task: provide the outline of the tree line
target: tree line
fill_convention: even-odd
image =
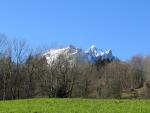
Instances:
[[[150,56],[143,57],[138,55],[134,56],[129,60],[125,62],[121,61],[97,61],[95,65],[88,62],[84,62],[78,57],[74,59],[75,63],[71,65],[69,61],[65,55],[60,55],[57,61],[51,63],[51,65],[48,65],[45,57],[41,56],[44,51],[39,51],[29,48],[25,41],[19,40],[9,40],[5,35],[0,35],[0,100],[13,99],[17,99],[45,97],[54,98],[54,97],[59,98],[117,98],[121,99],[122,98],[150,98]]]

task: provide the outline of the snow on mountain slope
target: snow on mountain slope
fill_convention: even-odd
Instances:
[[[51,62],[58,60],[59,56],[61,55],[65,55],[65,57],[69,59],[70,58],[76,57],[77,56],[81,56],[81,58],[85,58],[83,59],[91,62],[94,63],[98,60],[100,59],[101,60],[110,60],[110,61],[114,59],[115,58],[112,54],[112,51],[110,50],[103,50],[97,49],[95,45],[92,45],[89,49],[85,51],[82,49],[77,48],[71,45],[69,46],[64,48],[56,49],[51,49],[43,54],[43,56],[45,56],[47,60],[48,64],[51,64]]]
[[[105,50],[97,49],[95,45],[93,45],[88,49],[90,50],[85,51],[85,52],[90,59],[91,57],[94,62],[99,59],[104,60],[112,60],[113,58],[112,51],[110,50]]]

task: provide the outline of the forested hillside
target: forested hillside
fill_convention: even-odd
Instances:
[[[150,56],[143,57],[138,55],[134,56],[129,60],[125,62],[120,60],[114,61],[101,60],[97,60],[95,64],[87,62],[82,63],[81,61],[77,62],[70,66],[70,63],[66,57],[62,55],[59,56],[59,60],[53,62],[49,65],[47,62],[46,58],[42,56],[44,49],[35,49],[28,46],[25,41],[15,40],[9,40],[6,36],[2,35],[0,37],[0,100],[13,99],[33,98],[38,97],[48,97],[69,98],[73,97],[92,98],[150,98]]]

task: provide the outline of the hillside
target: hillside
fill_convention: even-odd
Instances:
[[[93,98],[98,99],[115,98],[119,99],[130,98],[150,98],[150,83],[149,79],[150,71],[150,56],[145,57],[137,56],[133,56],[130,60],[125,62],[121,60],[117,60],[114,56],[111,50],[102,50],[93,45],[88,49],[84,50],[80,48],[75,47],[71,45],[67,47],[57,49],[49,48],[46,53],[45,50],[32,51],[28,51],[28,46],[22,41],[17,40],[12,43],[6,42],[0,55],[0,100],[13,100],[17,99],[40,98]]]

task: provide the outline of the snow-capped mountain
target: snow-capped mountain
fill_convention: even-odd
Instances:
[[[56,49],[51,49],[44,53],[43,55],[46,59],[49,65],[50,63],[51,65],[51,62],[58,60],[58,59],[60,55],[64,55],[67,59],[68,57],[68,60],[72,60],[72,58],[77,57],[77,56],[83,59],[84,60],[88,61],[92,63],[94,63],[98,60],[107,60],[112,61],[110,60],[115,60],[115,58],[112,54],[112,51],[110,50],[105,50],[97,49],[95,45],[93,45],[87,50],[86,51],[82,49],[74,47],[75,46],[71,45],[69,46],[64,48]]]

